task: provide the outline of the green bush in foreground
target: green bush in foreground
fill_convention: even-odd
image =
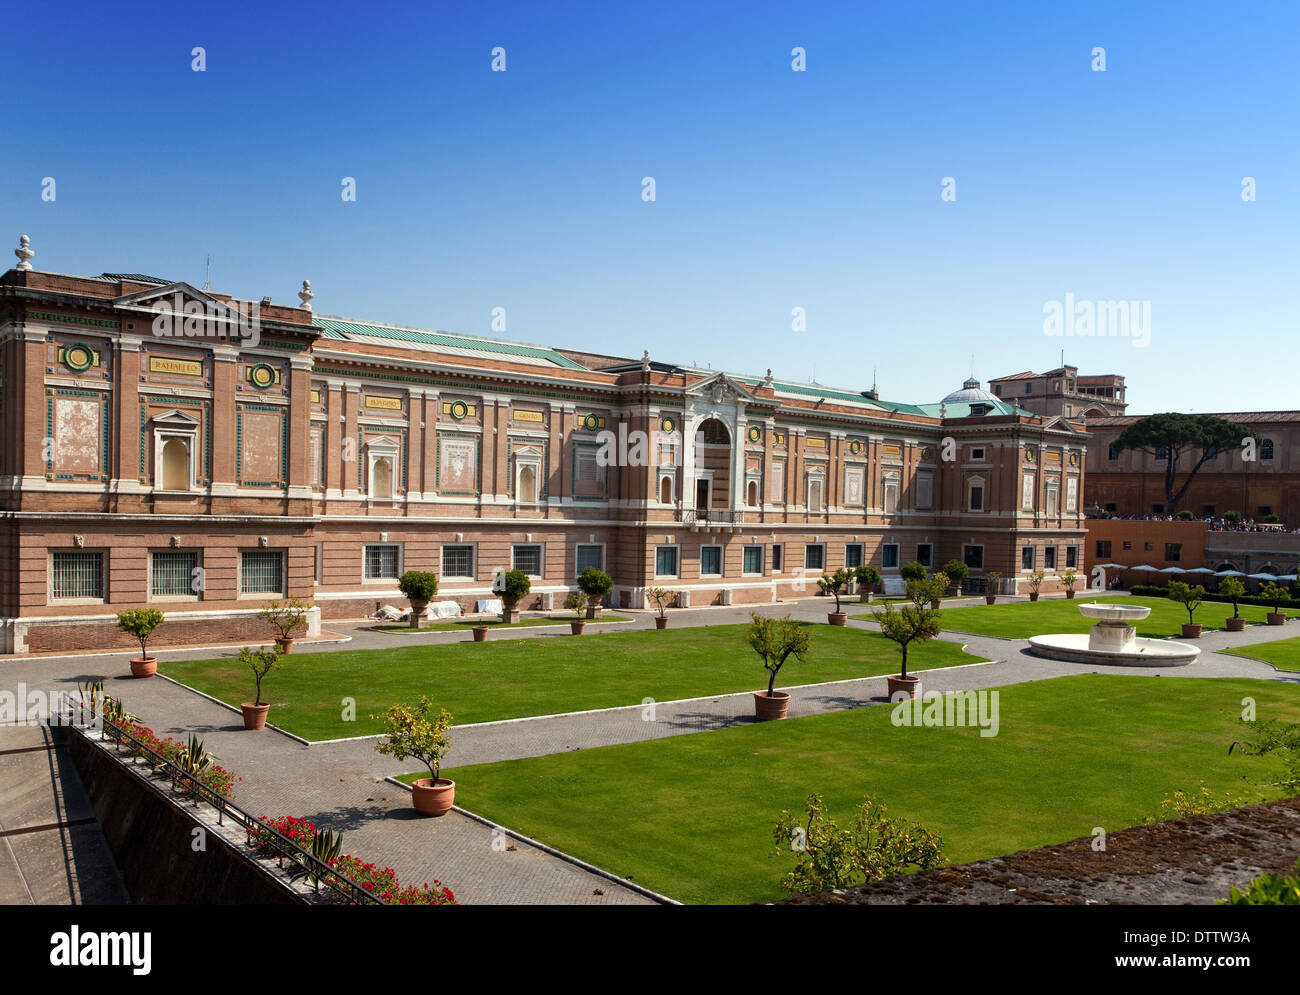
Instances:
[[[783,811],[773,831],[777,857],[787,845],[797,854],[795,868],[781,880],[781,887],[791,894],[824,891],[877,880],[903,873],[910,865],[925,870],[945,863],[941,837],[920,826],[887,816],[885,805],[868,795],[859,807],[851,829],[842,829],[825,815],[825,805],[818,794],[808,796],[804,825],[791,811]]]
[[[1235,887],[1231,888],[1229,899],[1217,901],[1217,905],[1277,905],[1300,906],[1300,860],[1297,860],[1297,874],[1288,876],[1264,874],[1254,879],[1244,892]]]

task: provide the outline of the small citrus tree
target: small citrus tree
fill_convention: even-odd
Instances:
[[[1231,601],[1233,608],[1233,618],[1239,618],[1238,599],[1245,595],[1246,591],[1244,584],[1238,579],[1234,577],[1226,577],[1219,583],[1217,593]]]
[[[581,618],[585,612],[588,606],[588,600],[587,596],[579,592],[572,592],[567,597],[565,603],[565,608],[574,612],[577,617]]]
[[[1189,618],[1189,624],[1194,624],[1194,613],[1203,601],[1206,594],[1205,587],[1198,585],[1193,587],[1181,581],[1174,581],[1169,584],[1168,595],[1170,599],[1183,605],[1188,612]]]
[[[278,638],[285,640],[293,638],[292,632],[304,623],[307,614],[311,608],[310,604],[297,598],[294,598],[283,603],[277,600],[268,601],[259,612],[259,618],[269,623],[278,634]]]
[[[902,605],[897,608],[887,604],[882,611],[873,612],[873,617],[880,626],[883,635],[898,645],[901,653],[901,664],[900,677],[906,679],[909,647],[912,642],[939,635],[940,612],[928,607],[928,593],[922,602]],[[924,582],[912,582],[909,586],[909,596],[914,585],[923,589]]]
[[[429,715],[434,703],[426,696],[421,696],[418,703],[401,703],[390,706],[384,713],[372,717],[380,720],[386,737],[375,744],[376,751],[400,761],[412,758],[420,761],[429,769],[434,783],[438,781],[441,764],[450,745],[447,732],[452,722],[451,713],[443,708],[432,720]]]
[[[1260,586],[1260,596],[1266,600],[1273,608],[1274,614],[1280,614],[1282,605],[1289,603],[1292,599],[1287,589],[1273,582],[1267,582]]]
[[[655,603],[658,613],[660,617],[666,617],[666,608],[672,597],[672,592],[662,587],[655,587],[646,589],[646,596]]]
[[[789,657],[793,656],[801,662],[805,662],[810,643],[807,631],[789,615],[777,619],[755,614],[751,615],[752,623],[745,636],[746,641],[760,657],[765,668],[769,672],[768,695],[772,696],[777,675]]]
[[[117,627],[137,639],[141,649],[141,657],[148,659],[147,642],[152,634],[164,621],[164,614],[157,609],[147,608],[135,608],[117,612]]]
[[[835,613],[839,614],[841,610],[840,603],[840,594],[849,581],[849,574],[843,569],[837,569],[834,574],[823,574],[817,581],[819,587],[824,594],[832,595],[835,600]]]
[[[282,653],[278,649],[259,651],[246,646],[239,651],[238,661],[251,670],[255,678],[256,695],[253,705],[258,706],[262,705],[261,697],[262,683],[264,679],[277,664]]]

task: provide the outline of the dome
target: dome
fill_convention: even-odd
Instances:
[[[980,382],[973,377],[964,381],[961,389],[953,392],[944,397],[942,403],[990,403],[996,405],[998,399],[980,387]]]

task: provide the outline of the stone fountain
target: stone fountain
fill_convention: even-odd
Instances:
[[[1137,637],[1134,623],[1146,618],[1152,609],[1144,606],[1092,602],[1078,605],[1080,612],[1086,617],[1097,620],[1087,634],[1051,634],[1030,638],[1030,651],[1036,655],[1075,662],[1138,667],[1170,667],[1191,664],[1199,655],[1199,649],[1175,641]]]

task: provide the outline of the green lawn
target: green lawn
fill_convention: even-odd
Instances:
[[[1181,604],[1160,598],[1111,596],[1094,597],[1088,592],[1072,600],[1060,599],[969,606],[942,610],[940,624],[945,631],[1024,639],[1032,636],[1051,633],[1087,633],[1095,621],[1084,617],[1079,610],[1079,604],[1094,601],[1148,606],[1152,609],[1148,618],[1137,624],[1137,635],[1155,638],[1180,635],[1182,623],[1187,622],[1187,613]],[[1224,628],[1226,618],[1232,615],[1231,604],[1203,602],[1194,616],[1206,631]],[[1250,623],[1264,623],[1268,608],[1242,605],[1239,613]],[[871,615],[858,615],[853,617],[870,619]]]
[[[793,863],[790,855],[775,856],[771,830],[782,809],[798,810],[809,792],[820,792],[843,827],[865,793],[875,793],[896,816],[912,819],[941,834],[950,861],[962,862],[1086,836],[1098,825],[1111,832],[1139,823],[1176,788],[1196,790],[1202,779],[1217,797],[1227,790],[1249,802],[1272,796],[1254,783],[1277,770],[1274,759],[1228,754],[1228,745],[1243,735],[1238,716],[1243,696],[1256,698],[1259,718],[1300,719],[1300,691],[1268,681],[1081,675],[1000,688],[1000,730],[996,737],[981,738],[973,728],[894,728],[889,705],[445,771],[456,783],[458,805],[684,902],[741,903],[782,898],[777,882]]]
[[[263,697],[271,703],[269,722],[309,740],[376,734],[381,728],[369,717],[396,702],[427,694],[460,724],[635,704],[648,697],[661,701],[764,688],[767,676],[757,656],[743,641],[746,624],[556,637],[429,645],[394,645],[392,649],[296,653],[286,656],[264,682]],[[900,660],[895,646],[878,633],[855,628],[806,623],[812,638],[808,662],[789,661],[781,672],[778,687],[896,673]],[[253,675],[231,658],[202,661],[160,661],[159,672],[234,706],[252,697]],[[909,651],[909,671],[977,662],[954,642],[930,641]],[[356,699],[356,721],[341,720],[343,698]]]
[[[1300,637],[1259,644],[1221,651],[1232,654],[1262,660],[1281,670],[1300,672]]]
[[[467,633],[474,627],[482,625],[491,629],[507,625],[499,619],[475,621],[452,620],[436,622],[427,622],[419,629],[412,629],[407,623],[394,623],[372,626],[373,630],[401,634],[414,634],[422,632],[451,631],[463,631]],[[524,618],[510,625],[525,627],[557,625],[565,625],[576,619],[571,617],[532,617]],[[607,613],[603,613],[601,619],[579,619],[594,624],[605,622],[622,623],[632,621],[630,617]]]

